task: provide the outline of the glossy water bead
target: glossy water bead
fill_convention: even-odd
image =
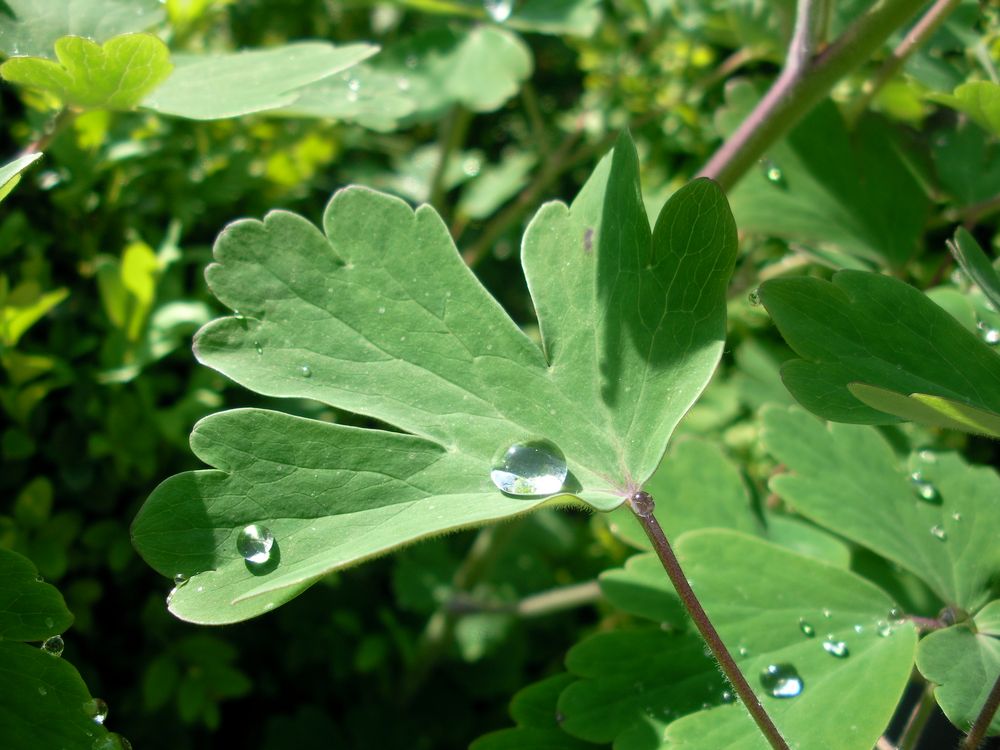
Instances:
[[[495,487],[508,494],[522,496],[539,496],[555,494],[561,490],[565,482],[568,471],[565,457],[558,447],[545,439],[515,443],[500,451],[491,468],[490,477]]]
[[[257,564],[263,564],[269,560],[274,541],[274,535],[267,527],[257,524],[249,524],[241,530],[237,538],[237,551],[248,563]]]
[[[770,695],[776,698],[790,698],[798,696],[804,690],[804,684],[795,667],[790,664],[771,664],[762,670],[760,677],[761,684]]]

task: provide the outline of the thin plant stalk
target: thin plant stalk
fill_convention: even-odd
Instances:
[[[812,39],[807,33],[815,8],[813,0],[800,0],[792,46],[782,73],[754,109],[702,168],[699,175],[714,179],[726,190],[730,190],[762,157],[769,148],[790,130],[823,99],[840,79],[860,66],[874,54],[894,30],[903,24],[923,5],[924,0],[883,0],[849,27],[843,34],[817,55],[811,56]]]
[[[454,105],[450,115],[443,124],[440,139],[440,155],[431,179],[429,191],[429,203],[437,209],[439,213],[444,214],[444,195],[446,191],[445,182],[449,163],[455,151],[460,149],[465,140],[471,120],[471,113],[460,105]]]
[[[962,750],[976,750],[982,742],[994,716],[1000,706],[1000,676],[998,676],[989,693],[962,746]]]
[[[686,610],[736,693],[766,739],[774,750],[789,750],[789,746],[745,678],[708,616],[690,585],[662,528],[653,514],[654,504],[652,497],[646,492],[636,492],[628,499],[628,505],[642,526]]]
[[[935,705],[932,687],[928,684],[921,694],[910,715],[901,733],[897,746],[899,750],[915,750],[925,727],[931,716]]]

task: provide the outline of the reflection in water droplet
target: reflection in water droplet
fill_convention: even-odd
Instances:
[[[565,482],[568,471],[564,455],[553,443],[543,440],[537,440],[513,444],[499,453],[493,464],[490,477],[496,487],[507,494],[522,496],[550,495],[559,492]]]
[[[780,185],[784,185],[785,183],[783,172],[777,164],[768,158],[764,158],[759,161],[761,170],[766,179],[773,184]]]
[[[310,367],[306,365],[302,365],[299,369],[300,374],[304,377],[308,378],[312,376],[312,371]]]
[[[45,639],[41,646],[41,649],[52,656],[58,657],[62,655],[64,648],[64,642],[61,636],[55,635]]]
[[[799,618],[799,628],[803,634],[807,637],[811,638],[815,636],[815,631],[814,627],[802,618]]]
[[[483,0],[483,7],[492,19],[497,23],[501,23],[507,20],[511,15],[513,8],[513,0]]]
[[[770,695],[777,698],[789,698],[799,696],[804,688],[804,684],[795,667],[790,664],[771,664],[761,671],[760,682]]]
[[[274,536],[268,528],[257,524],[250,524],[241,530],[237,538],[237,549],[239,553],[247,562],[258,565],[265,563],[269,560],[274,541]]]
[[[943,527],[940,524],[936,524],[930,528],[930,534],[936,538],[941,541],[947,541],[947,533]]]
[[[901,607],[894,606],[889,609],[887,614],[887,618],[891,623],[900,624],[904,621],[905,613]]]
[[[173,581],[176,586],[180,586],[187,582],[187,578],[184,574],[180,573],[176,573],[173,577]]]
[[[829,636],[822,644],[825,651],[831,655],[838,658],[845,658],[849,656],[849,650],[847,644],[843,641],[836,640]]]
[[[875,625],[876,631],[880,637],[886,637],[892,634],[892,629],[890,625],[887,621],[883,620],[878,620]]]
[[[729,704],[734,702],[735,698],[732,692],[727,690],[722,693],[721,698],[722,703]]]
[[[99,698],[94,698],[84,704],[84,711],[95,723],[103,725],[108,715],[108,707],[105,701]]]
[[[913,489],[919,498],[929,503],[935,504],[939,504],[941,499],[938,491],[934,484],[924,478],[921,472],[915,471],[910,476],[910,482]]]

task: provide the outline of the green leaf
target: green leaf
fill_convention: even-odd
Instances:
[[[155,491],[133,523],[135,545],[161,573],[196,575],[173,595],[171,610],[187,620],[221,623],[260,614],[332,571],[417,539],[526,512],[547,499],[503,496],[488,478],[495,455],[518,440],[545,438],[563,450],[571,473],[558,504],[580,499],[598,509],[612,509],[653,473],[674,427],[709,380],[721,354],[725,324],[725,290],[736,252],[735,231],[722,191],[712,181],[698,180],[673,194],[650,237],[638,188],[638,160],[630,139],[624,135],[570,207],[547,204],[530,224],[524,246],[524,265],[539,317],[543,348],[522,333],[466,268],[439,217],[427,205],[414,211],[397,199],[360,188],[344,189],[333,198],[324,216],[325,235],[294,213],[273,212],[262,222],[238,221],[221,234],[207,278],[218,299],[241,315],[211,322],[195,339],[199,360],[264,395],[310,398],[394,425],[412,436],[352,428],[255,410],[225,412],[202,421],[191,436],[195,453],[218,470],[183,474],[168,480]],[[266,570],[250,570],[236,549],[236,534],[248,523],[262,523],[274,532],[280,553]],[[605,281],[609,267],[618,269],[613,284]]]
[[[785,139],[771,148],[757,170],[750,171],[729,195],[740,230],[833,247],[858,257],[900,267],[916,252],[927,212],[927,199],[896,151],[886,127],[873,117],[861,121],[855,132],[849,132],[835,104],[828,99],[815,108]],[[731,132],[750,110],[758,96],[749,84],[741,81],[727,89],[728,107],[718,117],[722,132]]]
[[[687,532],[677,542],[677,551],[689,580],[732,653],[787,739],[804,750],[835,747],[844,750],[869,750],[886,725],[909,678],[917,636],[912,625],[895,625],[882,637],[877,626],[893,604],[886,594],[856,575],[736,531],[715,529]],[[570,671],[583,679],[563,692],[558,705],[565,718],[563,729],[588,741],[614,743],[621,750],[680,746],[708,750],[731,747],[767,747],[754,723],[742,709],[724,705],[722,677],[697,638],[651,630],[600,634],[572,649],[566,662]],[[800,696],[777,700],[764,692],[758,677],[768,664],[791,663],[805,684]],[[850,655],[837,659],[823,648],[826,637],[845,642]],[[801,629],[800,617],[814,627],[815,637],[807,637]],[[852,717],[849,728],[841,719],[846,714]],[[880,674],[878,682],[866,678],[869,674]]]
[[[326,42],[300,42],[273,48],[214,55],[177,54],[173,57],[174,73],[142,102],[143,107],[165,114],[199,120],[219,119],[276,109],[290,105],[299,98],[301,88],[350,67],[376,53],[379,48],[366,44],[351,44],[338,47]]]
[[[589,38],[593,35],[601,16],[598,0],[526,0],[518,4],[515,11],[505,23],[510,26],[519,30],[548,34],[577,36]]]
[[[493,26],[478,26],[461,33],[444,28],[432,30],[399,42],[370,63],[357,66],[341,77],[328,78],[301,89],[299,98],[284,108],[283,113],[301,116],[328,117],[352,121],[379,130],[390,130],[402,124],[436,119],[453,106],[460,105],[474,112],[493,112],[515,95],[533,69],[530,49],[516,34]]]
[[[517,152],[504,155],[499,164],[485,166],[463,191],[457,207],[457,212],[472,219],[485,220],[505,203],[516,195],[527,183],[529,175],[536,164],[536,156],[527,152]]]
[[[470,745],[470,750],[587,750],[590,746],[564,733],[559,727],[557,708],[557,700],[560,692],[574,680],[570,674],[561,673],[532,684],[519,691],[511,701],[510,713],[518,728],[506,729],[490,733],[478,739]]]
[[[995,501],[1000,494],[1000,477],[989,468],[967,466],[957,455],[929,453],[929,460],[914,457],[909,471],[896,458],[887,440],[874,428],[836,424],[825,425],[799,409],[765,408],[763,438],[767,450],[791,472],[772,478],[770,487],[801,514],[917,574],[945,602],[973,612],[988,601],[1000,568],[1000,549],[995,543],[995,531],[1000,525],[1000,508]],[[921,499],[910,475],[915,472],[934,489],[930,502]]]
[[[959,227],[956,231],[953,241],[948,242],[948,248],[970,280],[979,286],[982,291],[994,306],[1000,308],[1000,277],[989,259],[971,234],[963,227]]]
[[[0,11],[0,51],[10,57],[21,55],[53,58],[56,39],[70,35],[88,38],[98,43],[122,34],[141,31],[161,22],[164,17],[164,5],[156,0],[4,0],[6,11]]]
[[[534,727],[520,727],[501,730],[480,737],[470,745],[469,750],[593,750],[591,745],[576,739],[557,729],[542,729]]]
[[[781,373],[786,386],[800,403],[823,418],[845,422],[889,424],[900,418],[867,405],[852,393],[850,384],[863,384],[903,394],[925,394],[942,397],[1000,415],[1000,356],[915,288],[888,276],[857,271],[839,271],[831,281],[803,277],[772,279],[760,286],[759,295],[782,335],[801,358],[784,363]]]
[[[960,206],[970,206],[988,199],[1000,192],[1000,144],[997,139],[969,120],[955,124],[949,123],[934,134],[930,141],[935,172],[942,189]]]
[[[45,293],[36,281],[23,281],[5,295],[6,284],[0,285],[0,342],[7,346],[12,347],[16,345],[25,332],[68,296],[68,289],[62,288]]]
[[[968,623],[960,624],[931,633],[920,641],[916,660],[918,668],[927,679],[935,684],[935,697],[942,710],[952,723],[961,730],[967,732],[986,701],[988,694],[1000,675],[1000,601],[993,601],[976,615],[974,628]],[[989,735],[1000,735],[1000,716],[994,715],[988,730]]]
[[[602,592],[611,604],[627,613],[683,629],[686,619],[685,611],[654,552],[631,556],[623,568],[606,570],[599,577]]]
[[[43,154],[39,152],[24,155],[15,159],[0,167],[0,202],[4,199],[17,184],[20,178],[20,173],[33,163],[42,157]]]
[[[979,125],[995,134],[1000,135],[1000,85],[991,81],[972,81],[961,84],[951,94],[933,93],[927,94],[926,98],[964,113]]]
[[[28,750],[32,748],[70,748],[74,750],[89,750],[102,738],[108,736],[108,731],[87,713],[92,697],[76,669],[63,659],[26,644],[0,640],[0,721],[0,735],[4,741],[4,747],[14,750]]]
[[[64,631],[72,624],[73,617],[67,608],[61,594],[55,587],[41,581],[36,568],[28,559],[12,551],[0,548],[0,640],[39,641]]]
[[[957,430],[1000,438],[1000,415],[939,396],[917,393],[906,395],[860,383],[850,383],[847,388],[858,400],[874,409],[908,420],[935,427]]]
[[[20,57],[9,60],[0,65],[0,75],[9,82],[50,92],[66,105],[88,109],[103,108],[117,110],[130,110],[169,76],[172,69],[169,50],[159,38],[151,34],[137,33],[114,37],[101,45],[82,37],[72,36],[62,37],[54,43],[58,62],[36,57]]]

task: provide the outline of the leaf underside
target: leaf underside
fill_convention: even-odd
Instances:
[[[440,218],[426,205],[414,211],[400,200],[359,187],[336,193],[324,216],[325,234],[297,215],[274,211],[263,221],[237,221],[221,234],[207,278],[217,298],[239,314],[210,323],[195,338],[199,360],[264,395],[307,398],[370,417],[412,434],[399,434],[317,422],[259,410],[239,410],[208,417],[195,427],[191,446],[215,470],[177,475],[158,487],[133,523],[134,543],[148,562],[164,574],[193,576],[173,594],[170,606],[177,616],[199,622],[228,622],[256,615],[290,598],[326,573],[421,538],[522,513],[547,502],[584,502],[598,509],[611,510],[653,473],[673,429],[704,387],[721,354],[725,326],[724,293],[736,254],[735,230],[724,196],[714,182],[698,180],[674,194],[650,233],[638,187],[638,162],[631,140],[626,135],[602,162],[572,205],[549,203],[534,217],[524,240],[523,261],[543,337],[540,348],[519,329],[465,267]],[[570,474],[563,494],[553,498],[503,496],[489,480],[491,463],[498,451],[519,440],[549,439],[565,453]],[[263,523],[275,533],[277,549],[266,569],[251,569],[236,552],[235,536],[248,523]]]

